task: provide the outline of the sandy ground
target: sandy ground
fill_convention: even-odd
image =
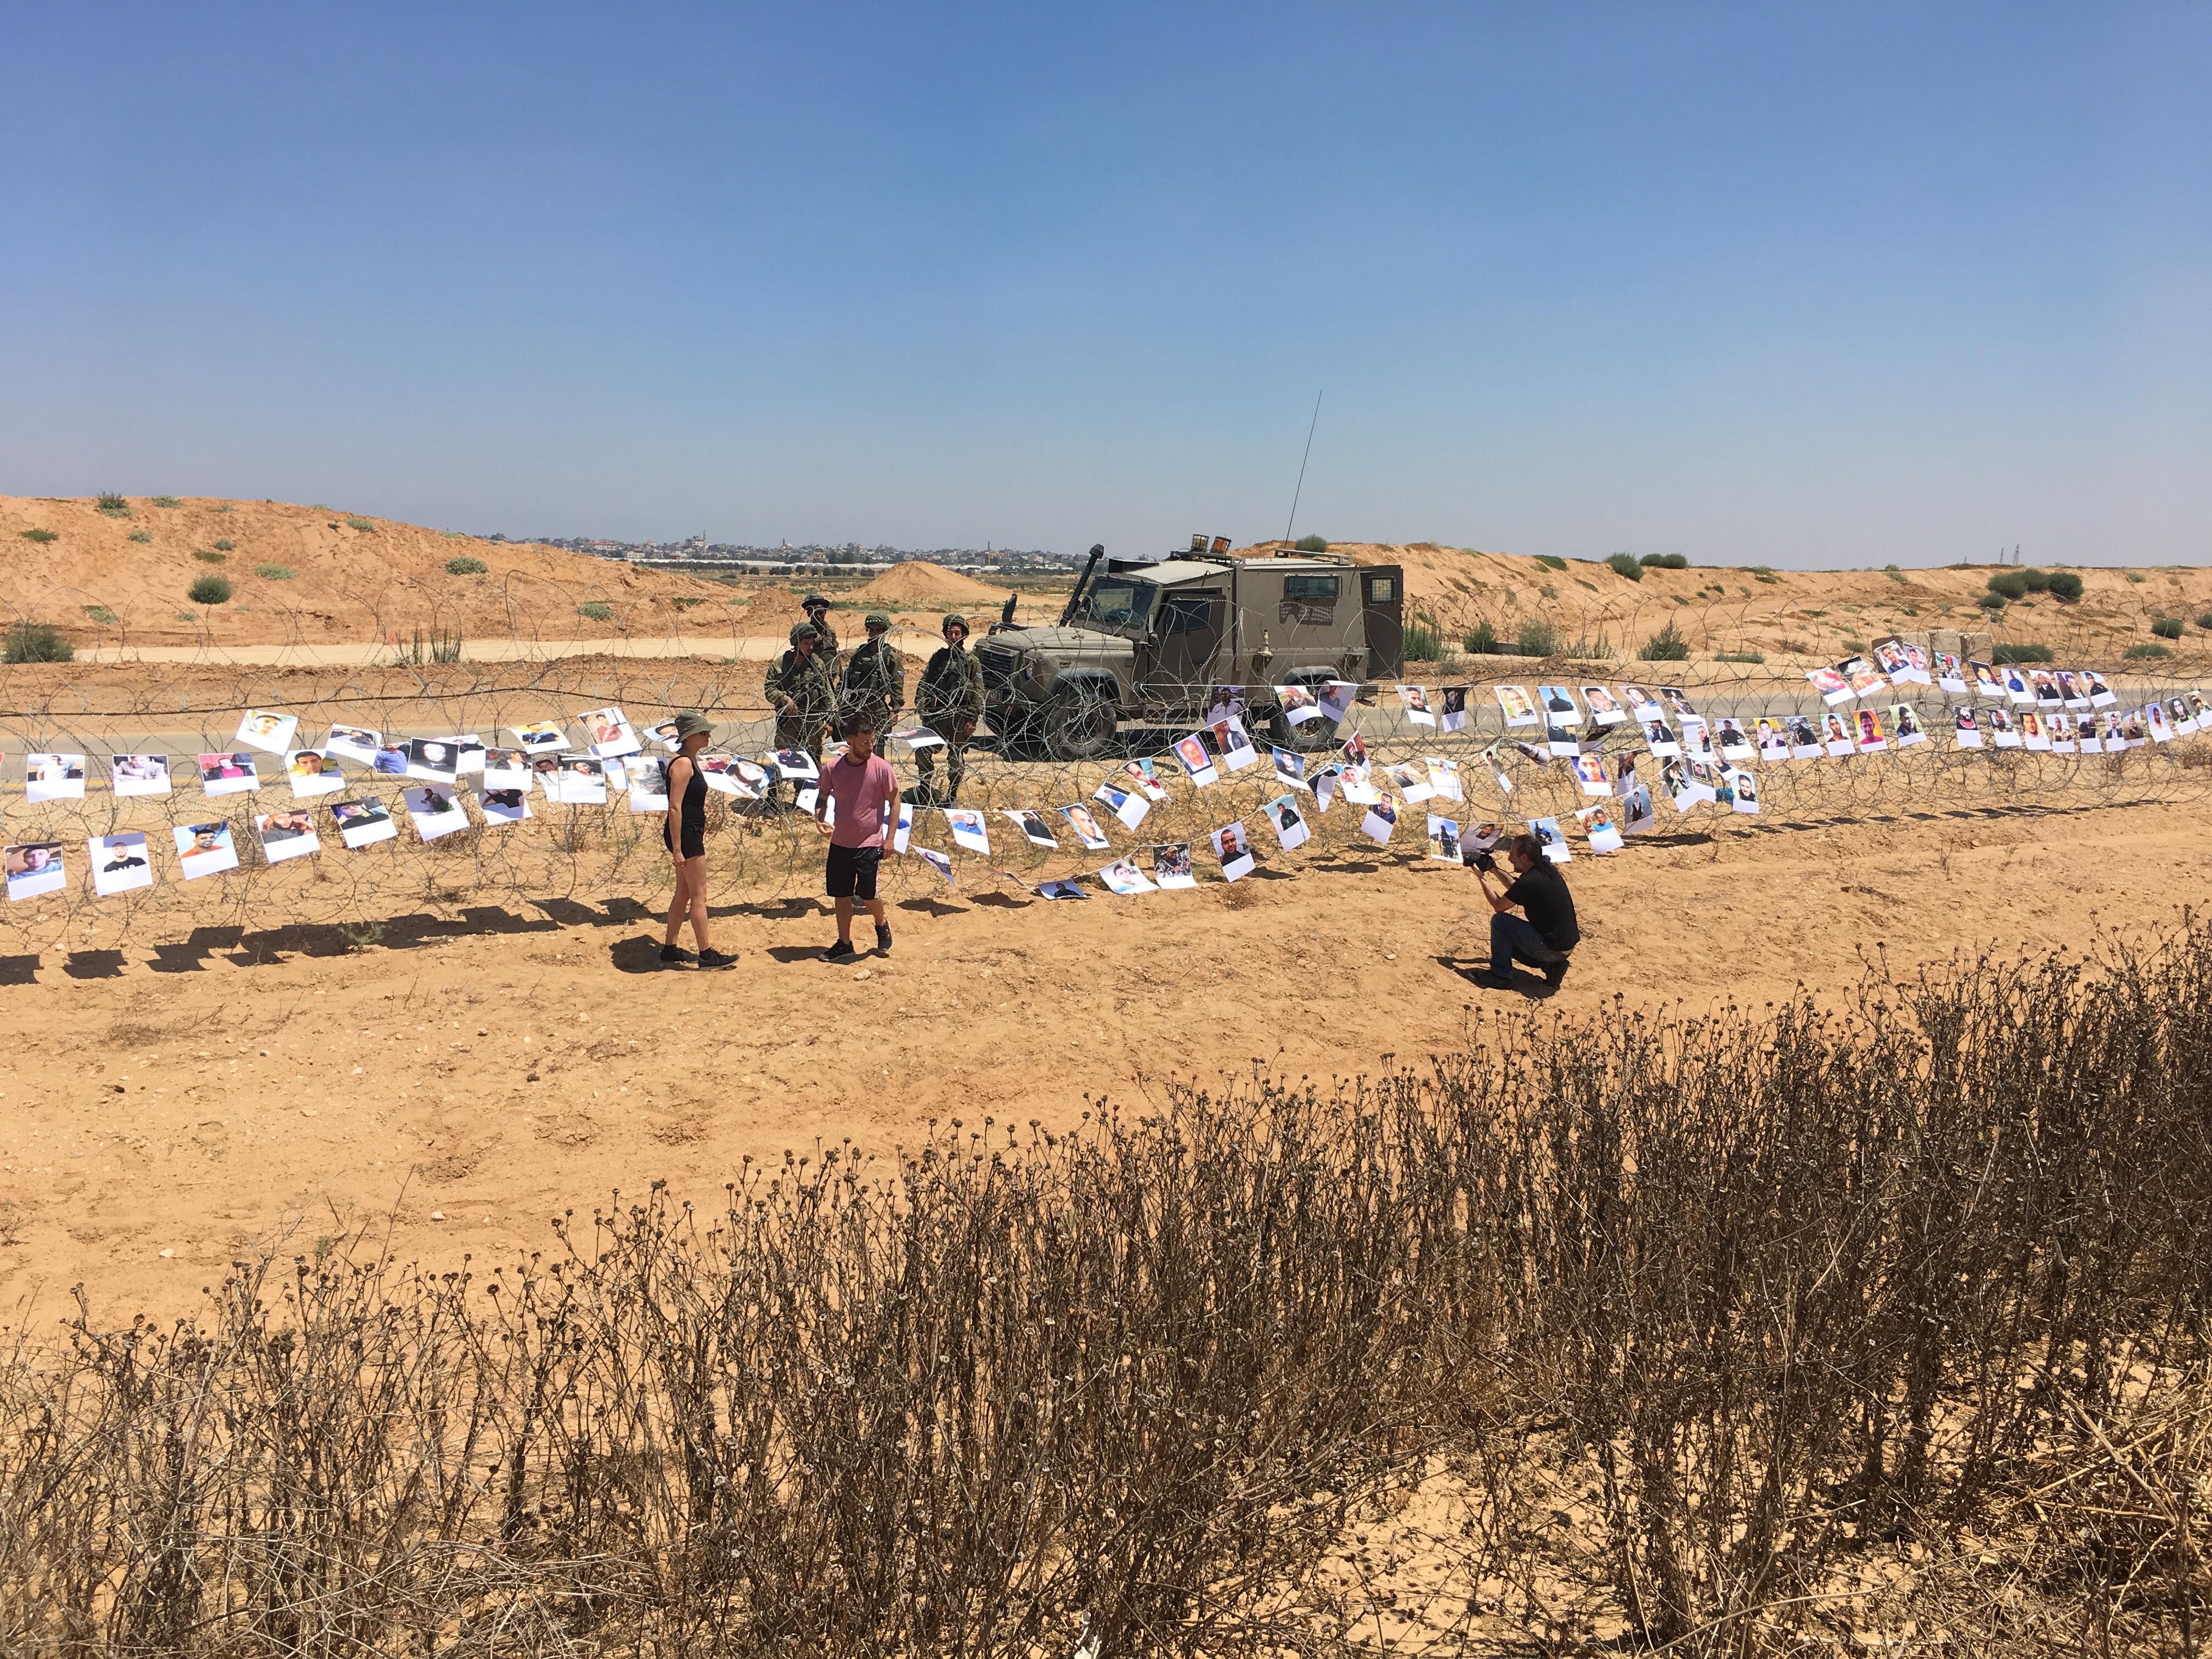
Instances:
[[[650,972],[658,931],[633,900],[387,949],[252,963],[186,951],[83,981],[51,966],[7,990],[16,1053],[0,1103],[0,1319],[49,1327],[82,1281],[100,1320],[187,1310],[234,1255],[288,1230],[299,1247],[390,1213],[398,1251],[443,1263],[546,1245],[548,1218],[661,1181],[708,1200],[741,1162],[840,1141],[885,1152],[936,1118],[1074,1121],[1098,1097],[1130,1098],[1146,1073],[1215,1076],[1258,1062],[1321,1079],[1371,1072],[1460,1041],[1477,1006],[1524,1006],[1461,975],[1486,946],[1487,920],[1468,874],[1404,854],[1332,856],[1226,887],[1069,904],[964,890],[896,905],[896,953],[840,968],[818,960],[832,928],[818,902],[796,899],[725,908],[716,925],[742,965],[720,975]],[[1569,870],[1587,935],[1557,1006],[1753,1002],[1854,982],[1868,954],[1901,967],[1966,947],[2077,945],[2100,926],[2154,927],[2212,878],[2199,813],[2179,805],[1913,811],[1852,823],[1709,823]]]

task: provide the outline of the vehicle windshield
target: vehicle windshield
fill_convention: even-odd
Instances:
[[[1093,581],[1069,620],[1072,625],[1085,625],[1137,634],[1144,629],[1158,592],[1156,583],[1121,577],[1108,577]]]

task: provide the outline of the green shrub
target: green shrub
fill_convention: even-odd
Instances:
[[[2124,573],[2126,580],[2131,583],[2143,583],[2147,579],[2142,574],[2133,571],[2128,571]]]
[[[1297,539],[1293,544],[1296,551],[1318,553],[1328,551],[1329,544],[1325,537],[1310,534]]]
[[[356,517],[346,520],[347,526],[358,532],[373,532],[375,527],[373,522],[364,519]]]
[[[1613,553],[1605,562],[1608,567],[1626,579],[1639,582],[1643,578],[1644,568],[1635,556],[1625,551]]]
[[[2124,654],[2124,658],[2130,659],[2169,658],[2172,654],[2171,649],[2164,645],[2147,643],[2139,643],[2128,647]]]
[[[2048,573],[2037,568],[2023,568],[2017,573],[2027,592],[2037,593],[2047,591],[2051,585],[2051,578]]]
[[[1757,578],[1766,579],[1773,577],[1775,574],[1770,567],[1758,565],[1743,568],[1747,573]]]
[[[1551,622],[1542,617],[1530,617],[1521,622],[1516,633],[1516,652],[1523,657],[1547,659],[1560,654],[1557,634]]]
[[[100,494],[96,499],[96,508],[103,514],[113,516],[129,516],[130,509],[126,499],[121,495],[110,492]]]
[[[2081,577],[2070,572],[2061,571],[2051,573],[2048,577],[2048,589],[2054,598],[2062,602],[2069,603],[2079,600],[2084,589]]]
[[[227,578],[217,574],[210,574],[196,578],[188,587],[188,598],[196,604],[211,605],[227,603],[232,596],[232,586]]]
[[[706,602],[703,596],[691,595],[671,596],[669,602],[672,606],[680,611],[686,611]]]
[[[1565,559],[1558,556],[1547,555],[1534,556],[1539,564],[1555,571],[1564,572],[1567,567]]]
[[[612,615],[611,608],[604,603],[593,601],[579,605],[576,608],[577,613],[592,620],[604,622],[611,619]]]
[[[228,514],[235,510],[234,504],[226,502],[218,505],[213,508],[214,512]]]
[[[2160,617],[2154,620],[2151,625],[2151,632],[2159,638],[2171,640],[2180,639],[2185,627],[2179,618]]]
[[[1638,654],[1645,661],[1680,661],[1687,659],[1690,652],[1687,644],[1670,618],[1662,629],[1645,641]]]
[[[272,562],[263,562],[255,566],[255,574],[262,579],[272,580],[289,580],[295,578],[297,573],[285,564]]]
[[[95,623],[103,626],[115,626],[119,621],[119,617],[106,606],[97,604],[90,604],[82,607],[86,616]]]
[[[221,552],[226,553],[234,550],[236,544],[234,540],[228,538],[218,538],[212,543],[213,548]]]
[[[2030,590],[2024,572],[2018,570],[2004,570],[1993,574],[1987,579],[1986,586],[1989,592],[2008,600],[2016,600],[2025,598]]]
[[[1907,583],[1909,580],[1898,565],[1893,562],[1884,566],[1884,572],[1892,580],[1901,584]]]
[[[200,562],[213,564],[220,564],[228,561],[226,553],[198,549],[194,549],[192,555],[193,559]]]
[[[1470,654],[1498,654],[1504,648],[1492,626],[1486,620],[1478,620],[1468,631],[1462,641],[1462,650]]]
[[[141,530],[130,532],[126,539],[132,543],[143,544],[150,544],[153,539],[149,532]]]
[[[9,628],[5,637],[4,660],[9,664],[66,662],[74,660],[74,647],[52,624],[19,620]]]
[[[167,508],[177,508],[184,505],[180,500],[173,496],[163,495],[152,498],[152,505],[157,507]]]
[[[1437,629],[1425,618],[1416,618],[1407,623],[1403,631],[1403,655],[1407,661],[1434,662],[1441,659],[1443,647],[1443,639]]]
[[[2005,607],[2006,600],[2002,596],[1993,592],[1985,592],[1978,596],[1975,602],[1981,608],[1993,612],[2001,611]]]
[[[1990,656],[1994,665],[2046,663],[2052,660],[2052,652],[2047,646],[2033,643],[2012,643],[1996,646]]]
[[[1723,663],[1743,664],[1763,664],[1765,660],[1763,653],[1756,651],[1717,653],[1715,660]]]
[[[49,544],[58,539],[58,533],[43,527],[33,527],[19,532],[21,538],[40,544]]]
[[[1687,568],[1688,561],[1685,556],[1679,553],[1645,555],[1638,562],[1647,568],[1670,569],[1680,569]]]
[[[471,556],[458,556],[446,562],[445,569],[448,574],[459,575],[486,574],[489,568],[484,561]]]
[[[2212,611],[2207,611],[2200,614],[2197,619],[2197,623],[2199,628],[2212,632]]]

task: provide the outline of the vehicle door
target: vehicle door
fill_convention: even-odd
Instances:
[[[1395,567],[1360,571],[1363,596],[1363,616],[1368,675],[1378,678],[1393,678],[1401,672],[1404,665],[1403,599],[1401,569]]]
[[[1163,592],[1155,605],[1147,664],[1139,690],[1148,703],[1182,708],[1204,702],[1213,686],[1215,668],[1227,632],[1227,595],[1219,589],[1171,588]]]

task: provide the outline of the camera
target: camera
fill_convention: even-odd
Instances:
[[[1495,873],[1495,865],[1493,854],[1489,851],[1484,851],[1474,854],[1469,861],[1478,869],[1486,872]]]

